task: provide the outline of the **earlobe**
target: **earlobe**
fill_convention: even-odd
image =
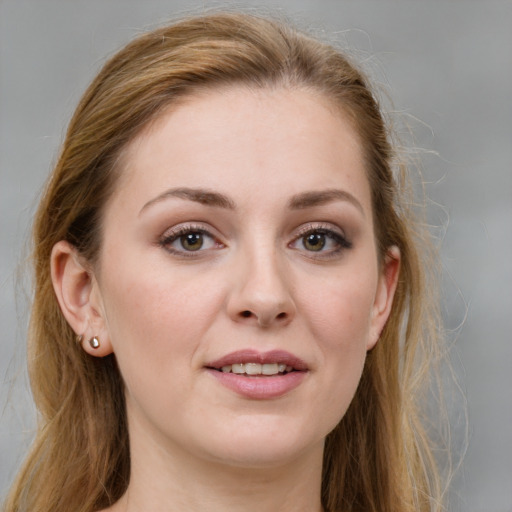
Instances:
[[[399,248],[395,246],[391,246],[386,253],[379,278],[372,314],[370,334],[367,346],[367,350],[371,350],[376,344],[387,321],[391,311],[394,296],[398,282],[400,267],[400,252]]]
[[[102,357],[112,353],[112,348],[106,330],[106,324],[100,302],[100,296],[96,289],[97,284],[92,273],[86,266],[73,246],[65,241],[60,241],[52,248],[51,261],[51,276],[54,289],[60,308],[67,322],[78,335],[77,339],[85,351],[92,355]],[[88,341],[95,337],[102,340],[101,344],[95,347]]]

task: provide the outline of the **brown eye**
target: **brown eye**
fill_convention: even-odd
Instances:
[[[304,248],[309,251],[321,251],[324,247],[326,243],[326,234],[319,232],[315,232],[306,235],[302,239]]]
[[[327,259],[334,258],[342,255],[344,251],[352,248],[352,243],[336,230],[321,226],[317,227],[311,226],[308,230],[306,225],[307,231],[303,230],[288,246],[292,248],[303,252],[303,254],[316,259],[320,258]]]
[[[182,248],[188,251],[196,251],[202,248],[204,241],[203,234],[199,232],[190,232],[179,237]]]
[[[159,245],[171,253],[183,256],[187,255],[192,256],[192,253],[196,253],[201,254],[208,250],[224,247],[214,236],[207,231],[200,228],[185,225],[177,227],[172,232],[167,234],[159,241]]]

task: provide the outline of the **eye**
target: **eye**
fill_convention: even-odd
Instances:
[[[304,250],[310,253],[318,253],[318,256],[333,256],[341,252],[345,249],[351,249],[352,243],[348,241],[344,235],[330,228],[322,227],[315,227],[309,226],[300,231],[299,235],[290,245],[293,249],[300,250]]]
[[[189,232],[189,233],[181,235],[177,240],[182,248],[188,251],[197,251],[201,249],[204,245],[205,237],[203,233],[199,232]]]
[[[302,243],[305,249],[316,252],[322,250],[325,246],[327,241],[327,235],[324,233],[318,232],[314,232],[302,237]]]
[[[199,253],[211,249],[224,247],[213,235],[203,228],[192,226],[180,226],[166,232],[160,241],[160,245],[170,252],[177,254],[191,256],[189,253]]]

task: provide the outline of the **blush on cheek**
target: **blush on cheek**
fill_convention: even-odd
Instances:
[[[311,326],[317,338],[329,340],[336,344],[354,343],[358,340],[365,338],[368,334],[373,303],[372,299],[365,294],[352,291],[326,290],[321,297],[313,297],[309,299]]]

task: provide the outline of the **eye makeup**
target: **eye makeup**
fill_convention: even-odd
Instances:
[[[191,223],[179,225],[166,231],[158,241],[159,245],[171,254],[182,257],[199,257],[206,251],[224,248],[225,247],[204,225]]]
[[[339,256],[346,250],[352,249],[353,245],[339,229],[335,228],[330,224],[322,223],[308,223],[300,228],[297,235],[289,245],[289,247],[295,250],[303,251],[308,257],[320,259],[331,259]]]

